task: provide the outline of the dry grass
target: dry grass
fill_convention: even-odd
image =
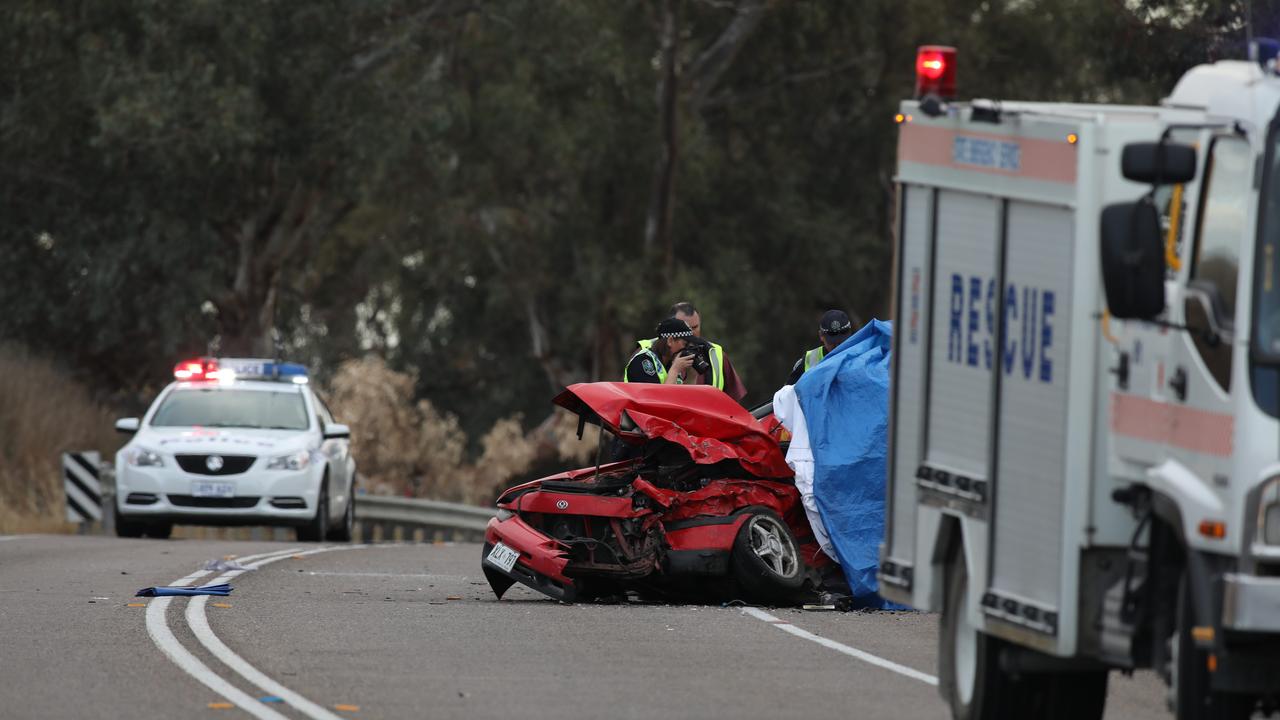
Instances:
[[[338,417],[353,428],[352,448],[363,480],[371,492],[479,504],[491,503],[498,491],[527,472],[538,462],[553,459],[569,463],[582,462],[595,448],[595,443],[577,440],[575,418],[559,411],[528,433],[523,432],[518,414],[498,421],[480,440],[482,454],[474,461],[466,457],[467,438],[454,416],[440,413],[427,399],[412,403],[414,377],[390,370],[380,358],[371,357],[342,364],[331,383],[330,403]]]
[[[113,429],[114,416],[92,400],[87,390],[50,362],[11,345],[0,345],[0,533],[64,532],[76,527],[65,522],[60,457],[62,452],[96,450],[109,458],[121,444]]]

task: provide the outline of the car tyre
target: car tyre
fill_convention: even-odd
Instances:
[[[174,527],[172,523],[155,523],[146,526],[145,533],[148,537],[156,539],[170,539]]]
[[[324,540],[328,531],[329,501],[327,475],[322,482],[315,515],[304,525],[297,527],[296,532],[296,537],[299,542],[320,542]]]
[[[114,516],[114,525],[116,536],[124,538],[138,538],[142,537],[146,528],[144,523],[139,522],[126,519],[120,512],[118,507],[113,508]]]
[[[353,493],[348,495],[348,500],[341,525],[333,528],[328,531],[327,538],[332,541],[341,542],[349,542],[353,539],[354,533],[354,514],[356,502],[356,498]]]
[[[773,511],[763,508],[752,508],[745,512],[749,516],[739,530],[731,552],[731,572],[746,598],[753,601],[766,603],[790,601],[802,587],[805,577],[805,569],[796,540],[785,522]]]
[[[1208,651],[1197,647],[1191,634],[1195,623],[1195,614],[1192,610],[1192,596],[1186,572],[1180,578],[1174,635],[1171,639],[1172,651],[1171,666],[1173,670],[1170,680],[1174,714],[1177,720],[1242,720],[1250,717],[1255,704],[1254,697],[1240,694],[1216,692],[1211,689],[1211,679],[1208,667]]]

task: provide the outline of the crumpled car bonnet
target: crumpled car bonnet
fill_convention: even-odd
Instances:
[[[583,421],[601,425],[628,443],[641,444],[650,439],[662,439],[684,448],[696,464],[713,464],[728,460],[735,461],[746,471],[760,478],[786,478],[792,476],[779,444],[750,413],[721,391],[709,386],[687,386],[638,383],[597,382],[571,385],[555,398],[554,403],[577,414]]]

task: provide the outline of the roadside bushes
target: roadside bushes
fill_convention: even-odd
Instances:
[[[372,494],[418,497],[487,505],[513,480],[548,462],[581,463],[595,450],[595,442],[577,440],[575,417],[558,409],[527,434],[522,428],[522,417],[517,414],[496,421],[480,440],[480,456],[473,460],[467,457],[468,438],[453,415],[440,413],[428,399],[413,402],[414,376],[389,369],[383,360],[372,356],[343,363],[334,375],[326,398],[338,421],[352,426],[351,450],[356,459],[362,487]]]
[[[0,344],[0,533],[57,531],[65,529],[60,457],[62,452],[96,450],[106,459],[112,458],[121,443],[113,429],[114,415],[93,400],[86,388],[53,363],[13,344]]]

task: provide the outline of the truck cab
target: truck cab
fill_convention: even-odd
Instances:
[[[1224,61],[1191,69],[1159,107],[952,100],[928,91],[900,107],[894,357],[888,511],[879,578],[885,598],[942,613],[939,684],[956,717],[1101,717],[1110,670],[1155,669],[1170,684],[1170,706],[1178,718],[1247,717],[1257,708],[1273,706],[1280,687],[1280,282],[1280,125],[1280,78],[1271,61]]]

